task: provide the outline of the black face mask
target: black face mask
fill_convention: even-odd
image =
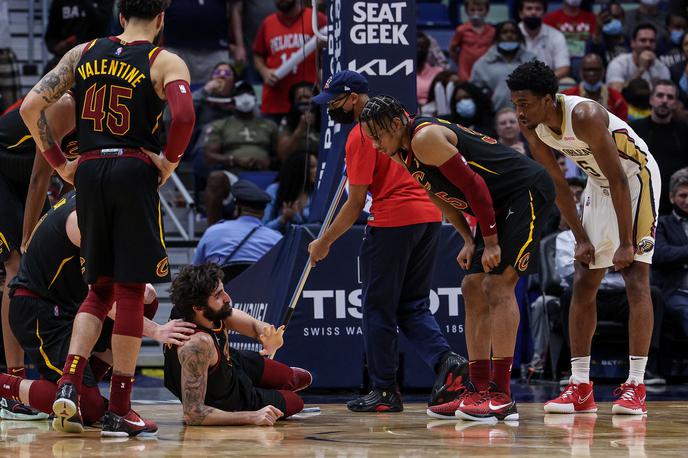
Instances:
[[[354,124],[355,120],[353,109],[347,112],[343,108],[346,103],[348,95],[340,107],[332,109],[328,109],[328,114],[333,121],[340,124]]]
[[[278,2],[276,5],[277,9],[284,13],[285,13],[292,9],[296,2],[295,0],[294,1],[288,2]]]
[[[542,18],[540,17],[525,17],[523,20],[525,27],[529,29],[530,30],[535,30],[539,28],[541,26],[542,22]]]

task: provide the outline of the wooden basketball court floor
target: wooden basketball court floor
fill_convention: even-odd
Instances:
[[[300,418],[279,422],[275,427],[185,427],[181,421],[181,408],[179,404],[163,403],[135,405],[137,411],[159,423],[158,439],[100,439],[99,430],[89,429],[82,435],[69,435],[51,431],[48,421],[32,422],[0,421],[0,457],[9,457],[147,457],[284,456],[305,457],[351,457],[520,456],[551,457],[560,456],[649,457],[662,456],[673,457],[688,456],[688,401],[659,401],[649,403],[649,417],[612,416],[610,403],[599,403],[599,413],[582,415],[544,415],[540,403],[519,403],[520,421],[490,425],[459,421],[435,420],[425,416],[425,405],[420,403],[406,404],[404,412],[399,414],[355,414],[348,412],[343,404],[320,404],[320,414],[305,414]]]

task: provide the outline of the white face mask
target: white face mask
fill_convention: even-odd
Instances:
[[[234,97],[234,104],[236,110],[242,113],[247,113],[253,111],[256,105],[256,96],[248,93],[244,93]]]

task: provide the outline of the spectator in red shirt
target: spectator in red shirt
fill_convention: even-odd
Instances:
[[[289,90],[294,84],[304,81],[315,83],[316,77],[315,52],[310,55],[293,70],[281,79],[276,74],[276,70],[294,54],[303,52],[303,47],[313,35],[312,20],[313,10],[309,7],[303,7],[303,3],[299,0],[274,0],[276,6],[279,11],[270,15],[262,22],[253,44],[254,66],[263,79],[263,86],[261,112],[279,123],[281,119],[290,109]],[[326,17],[318,12],[318,26],[323,27],[326,22]]]
[[[480,57],[484,55],[493,43],[495,32],[495,28],[484,21],[489,11],[489,0],[467,0],[465,4],[465,10],[469,20],[457,27],[454,35],[450,43],[449,50],[450,56],[457,64],[459,78],[463,81],[469,81],[473,65]]]
[[[564,34],[569,52],[571,58],[582,58],[585,53],[585,48],[587,40],[591,38],[596,31],[597,23],[597,19],[595,15],[589,11],[585,11],[580,8],[582,0],[565,0],[561,8],[553,11],[545,15],[543,19],[544,23],[558,30]]]
[[[312,265],[326,258],[331,245],[353,225],[363,210],[368,192],[372,193],[373,203],[361,250],[362,304],[364,345],[373,389],[369,394],[346,403],[349,410],[356,412],[401,412],[403,407],[396,382],[398,364],[398,327],[415,348],[420,356],[438,374],[429,404],[433,405],[451,401],[464,390],[454,388],[452,382],[461,375],[465,381],[468,365],[465,359],[452,352],[429,308],[429,294],[442,217],[422,189],[404,168],[373,147],[371,140],[364,139],[360,128],[356,125],[349,134],[345,148],[349,190],[347,201],[324,234],[309,245],[310,261]],[[327,104],[330,117],[336,122],[350,124],[357,120],[368,98],[368,82],[361,74],[346,70],[337,73],[327,81],[321,94],[312,99],[316,104]]]
[[[568,95],[576,95],[595,100],[615,115],[625,121],[628,116],[628,105],[620,92],[604,84],[603,77],[605,70],[602,59],[598,54],[587,54],[583,59],[581,65],[581,83],[562,92]]]

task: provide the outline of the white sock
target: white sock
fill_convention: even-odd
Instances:
[[[582,383],[587,384],[589,383],[590,361],[590,356],[585,356],[583,357],[577,357],[571,358],[571,363],[572,373],[571,382],[578,384]]]
[[[645,368],[649,357],[638,356],[634,356],[630,355],[629,358],[629,376],[626,382],[635,385],[639,385],[644,383]]]

